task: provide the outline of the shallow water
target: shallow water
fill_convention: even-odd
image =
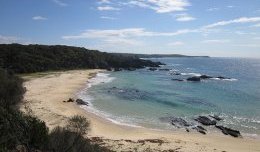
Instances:
[[[83,90],[78,96],[91,103],[89,110],[105,117],[116,123],[127,125],[145,127],[157,129],[176,129],[170,124],[161,122],[158,118],[170,116],[180,117],[192,123],[197,124],[193,119],[199,115],[217,114],[225,119],[217,123],[239,130],[245,135],[260,135],[260,60],[254,59],[228,58],[160,58],[151,60],[164,62],[167,65],[160,67],[171,69],[171,71],[151,71],[147,69],[142,69],[134,71],[108,72],[98,74],[95,78],[91,79],[88,85],[88,91]],[[185,79],[192,76],[198,76],[203,74],[214,76],[222,76],[232,78],[223,80],[217,79],[208,79],[201,82],[173,81],[172,78],[181,79]],[[171,75],[172,72],[177,72],[182,75]],[[218,131],[214,129],[209,129],[212,131]]]

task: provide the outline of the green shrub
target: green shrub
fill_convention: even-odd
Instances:
[[[36,118],[31,116],[27,116],[20,112],[15,110],[9,109],[5,109],[1,107],[0,110],[0,147],[4,147],[8,149],[12,149],[18,145],[26,145],[29,149],[32,148],[40,149],[45,148],[48,142],[48,129],[44,122]]]
[[[72,117],[68,120],[68,123],[66,127],[69,130],[76,133],[81,134],[79,135],[84,135],[86,132],[87,131],[89,130],[89,126],[90,124],[88,120],[85,117],[77,115]]]
[[[25,90],[22,84],[23,84],[23,80],[16,76],[12,73],[0,68],[0,106],[3,107],[8,108],[12,105],[14,105],[22,101]]]
[[[85,138],[81,135],[75,132],[70,131],[65,128],[59,127],[55,127],[50,134],[49,144],[49,148],[51,151],[58,152],[104,152],[109,151],[108,149],[100,147],[99,145],[91,143],[91,142],[89,139]]]

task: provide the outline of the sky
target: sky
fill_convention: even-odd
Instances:
[[[145,54],[174,54],[197,55],[204,55],[220,57],[247,57],[260,58],[260,0],[0,0],[0,44],[7,44],[11,43],[32,44],[63,45],[78,46],[108,52],[140,53]]]

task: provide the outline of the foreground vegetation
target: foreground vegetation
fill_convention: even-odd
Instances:
[[[142,60],[135,56],[131,56],[120,54],[115,54],[97,51],[95,50],[90,50],[83,48],[67,46],[55,45],[57,46],[37,45],[31,45],[9,44],[0,44],[0,67],[11,70],[17,73],[28,73],[55,70],[85,69],[102,68],[100,69],[117,68],[142,68],[146,66],[153,67],[159,66],[161,63],[149,61],[150,60]]]
[[[107,149],[100,146],[92,143],[89,139],[84,137],[87,133],[89,126],[89,122],[84,117],[80,116],[74,116],[68,120],[67,126],[63,127],[58,127],[50,131],[43,121],[32,115],[23,113],[18,110],[17,104],[21,104],[25,90],[22,85],[23,81],[18,77],[11,73],[6,70],[0,68],[0,135],[0,152],[13,151],[17,151],[32,152],[34,151],[43,152],[91,152],[108,151]]]

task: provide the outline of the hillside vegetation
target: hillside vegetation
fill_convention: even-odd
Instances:
[[[40,45],[31,45],[9,44],[2,44],[0,47],[0,67],[14,71],[16,73],[28,73],[45,71],[54,70],[59,70],[82,69],[89,69],[98,68],[102,69],[113,68],[142,68],[146,66],[153,67],[159,66],[161,63],[144,60],[138,58],[134,56],[129,56],[121,54],[115,54],[97,51],[98,50],[89,50],[84,48],[68,46],[54,45],[56,46]]]

